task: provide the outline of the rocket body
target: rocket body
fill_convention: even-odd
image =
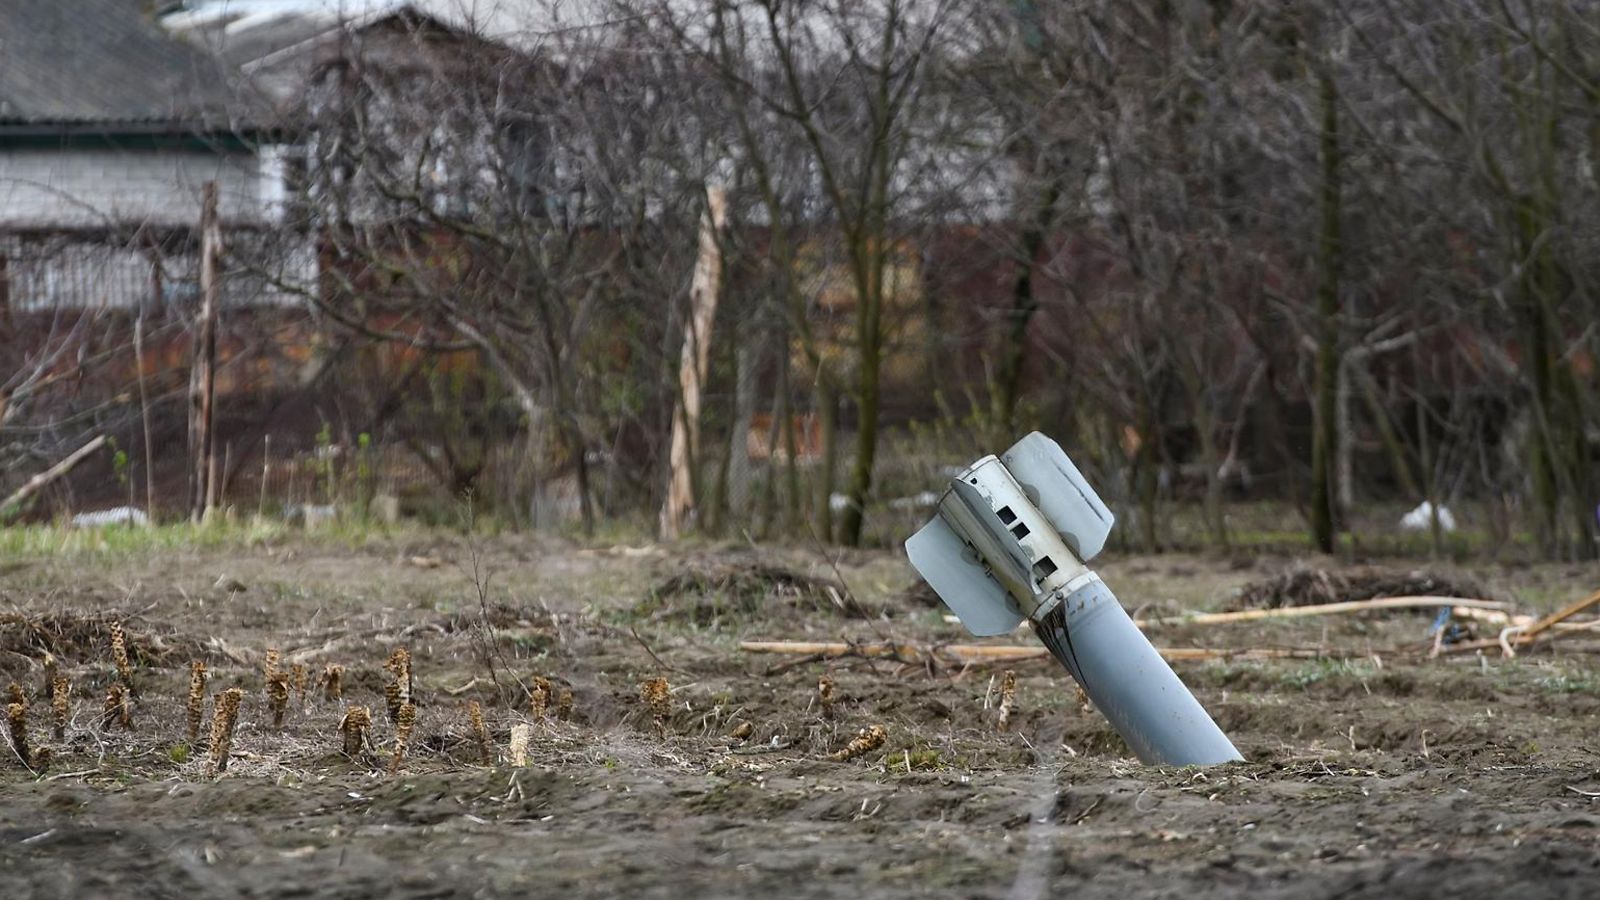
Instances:
[[[1157,765],[1213,765],[1242,759],[1238,751],[1139,629],[1107,586],[1092,572],[1086,580],[1033,621],[1035,632],[1088,695],[1142,762]]]
[[[1035,432],[1022,439],[1001,457],[983,457],[956,476],[939,503],[939,514],[905,543],[912,563],[969,630],[978,635],[1007,634],[1025,619],[1144,763],[1164,765],[1209,765],[1241,759],[1236,749],[1130,618],[1112,592],[1086,564],[1102,548],[1115,519],[1056,443]]]

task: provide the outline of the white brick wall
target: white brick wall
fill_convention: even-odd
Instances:
[[[263,221],[262,180],[257,159],[249,153],[225,154],[175,149],[127,150],[76,146],[61,148],[0,148],[0,230],[15,228],[62,228],[136,224],[181,225],[198,222],[201,187],[206,180],[218,181],[220,214],[225,222],[254,223]]]

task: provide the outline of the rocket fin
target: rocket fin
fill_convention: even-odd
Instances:
[[[1006,634],[1015,629],[1025,618],[1017,604],[997,581],[992,578],[976,560],[976,555],[941,517],[936,516],[905,542],[905,547],[912,565],[972,634],[979,636]]]
[[[1114,516],[1056,441],[1038,432],[1031,432],[1004,453],[1001,460],[1035,505],[1083,562],[1087,562],[1100,553],[1115,522]]]

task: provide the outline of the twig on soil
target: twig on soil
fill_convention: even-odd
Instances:
[[[1441,652],[1445,654],[1463,653],[1498,647],[1505,658],[1515,657],[1518,648],[1527,648],[1542,640],[1552,640],[1564,634],[1590,631],[1597,622],[1571,623],[1569,619],[1600,604],[1600,591],[1595,591],[1586,597],[1542,618],[1527,626],[1513,625],[1504,629],[1494,638],[1462,642],[1444,647]]]
[[[451,696],[460,696],[476,688],[482,680],[479,677],[475,676],[467,682],[457,687],[446,687],[439,689],[445,694]]]
[[[1530,642],[1536,639],[1542,633],[1582,612],[1600,604],[1600,590],[1596,590],[1587,597],[1537,621],[1522,634],[1522,639],[1526,642]]]
[[[1422,608],[1448,606],[1470,609],[1506,612],[1511,608],[1508,603],[1479,599],[1432,596],[1407,596],[1403,597],[1386,597],[1304,606],[1293,606],[1253,609],[1239,611],[1159,617],[1135,622],[1141,627],[1165,625],[1205,625],[1255,621],[1267,619],[1319,616],[1384,609]]]
[[[767,676],[774,676],[805,665],[823,660],[827,656],[817,653],[805,656],[801,658],[769,667],[763,674]]]
[[[646,652],[660,669],[682,673],[686,670],[665,663],[654,651],[639,633],[635,627],[630,625],[628,630],[630,634]]]

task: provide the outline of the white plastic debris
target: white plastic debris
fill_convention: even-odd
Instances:
[[[889,508],[899,510],[915,510],[931,508],[936,506],[941,495],[937,492],[931,491],[924,491],[913,495],[889,499],[886,504]],[[843,512],[849,508],[850,502],[848,495],[841,493],[832,493],[830,497],[830,509],[834,512]]]
[[[911,496],[895,498],[888,501],[888,506],[892,509],[918,509],[931,508],[937,505],[941,495],[937,492],[931,491],[924,491]]]
[[[338,517],[339,512],[336,506],[329,504],[305,504],[287,507],[284,513],[285,519],[291,523],[298,523],[307,528],[312,528],[336,521]]]
[[[1407,513],[1400,520],[1401,529],[1413,531],[1431,530],[1434,508],[1430,501],[1424,501],[1419,505]],[[1455,518],[1449,508],[1441,505],[1438,509],[1438,518],[1441,531],[1454,532],[1457,526]]]
[[[75,528],[93,528],[120,525],[147,526],[150,522],[147,515],[143,510],[133,507],[122,506],[113,508],[76,514],[71,518],[71,525]]]

